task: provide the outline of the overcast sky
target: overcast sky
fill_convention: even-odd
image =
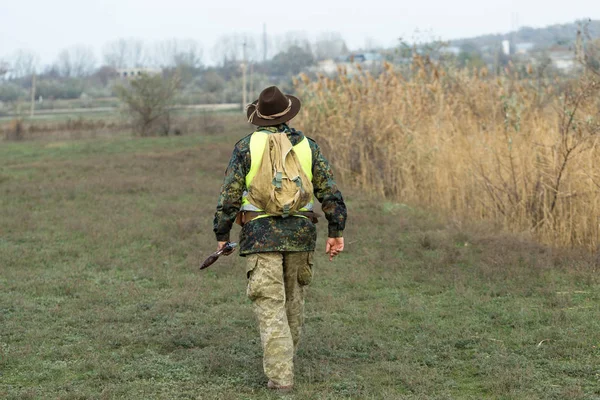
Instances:
[[[411,38],[416,30],[424,31],[433,36],[447,39],[510,31],[514,24],[513,15],[518,15],[518,25],[537,27],[558,23],[565,23],[584,18],[600,19],[600,0],[505,0],[416,0],[412,1],[396,0],[304,0],[300,1],[178,0],[159,1],[149,0],[0,0],[0,58],[9,58],[17,49],[27,49],[36,52],[44,63],[52,62],[60,50],[73,45],[84,44],[92,47],[100,60],[102,47],[107,42],[120,38],[139,38],[149,43],[168,38],[195,39],[204,47],[205,62],[211,62],[212,49],[220,36],[235,32],[244,32],[260,35],[266,22],[269,35],[273,37],[288,31],[306,31],[311,38],[320,32],[339,31],[351,49],[363,46],[367,37],[386,47],[393,45],[398,37]]]

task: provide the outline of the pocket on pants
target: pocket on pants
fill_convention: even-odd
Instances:
[[[313,274],[313,253],[308,251],[306,262],[301,265],[298,269],[298,283],[303,286],[308,285],[312,282]]]
[[[256,283],[253,284],[253,274],[258,263],[259,258],[257,254],[252,254],[247,257],[246,271],[247,279],[247,297],[252,300],[257,297],[256,288],[255,290]]]

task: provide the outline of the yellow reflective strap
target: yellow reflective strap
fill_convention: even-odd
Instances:
[[[306,175],[311,182],[313,177],[312,170],[312,153],[308,139],[305,136],[300,142],[293,147],[294,152],[295,152],[300,162],[302,168]]]
[[[256,175],[259,169],[262,159],[268,138],[268,133],[261,131],[257,131],[252,134],[250,141],[250,146],[251,167],[249,172],[246,177],[246,187],[249,188],[251,183],[253,179]]]
[[[311,182],[313,177],[312,168],[312,153],[308,139],[305,136],[294,148],[294,152],[295,152],[300,162],[302,168],[305,173]],[[309,208],[304,207],[299,210],[302,211],[309,211]],[[314,196],[312,196],[309,204],[314,204]]]
[[[299,211],[304,212],[309,212],[313,210],[307,207],[302,207],[304,208],[299,209]],[[312,201],[308,203],[310,204],[314,204],[314,197],[313,195],[313,200],[310,200]]]
[[[260,215],[252,219],[251,221],[255,221],[254,220],[268,217],[272,217],[274,215],[264,214],[262,215]],[[294,214],[290,216],[303,218],[307,218],[309,217],[302,215],[298,214]]]
[[[243,196],[242,200],[242,204],[241,207],[243,207],[247,205],[251,204],[248,199],[247,196]]]

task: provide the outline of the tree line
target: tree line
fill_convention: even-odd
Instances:
[[[177,101],[188,104],[241,102],[241,67],[245,63],[250,97],[261,87],[270,84],[277,84],[292,91],[291,77],[309,70],[321,60],[352,60],[348,46],[342,36],[336,32],[323,33],[312,39],[306,32],[288,32],[281,35],[262,37],[258,34],[234,33],[220,37],[212,48],[206,48],[194,39],[171,39],[150,43],[134,38],[114,40],[103,45],[100,59],[90,46],[76,45],[60,50],[52,63],[42,66],[36,53],[25,50],[16,51],[13,55],[0,60],[0,101],[12,102],[28,98],[33,74],[37,75],[37,95],[47,99],[74,99],[85,95],[92,98],[114,97],[113,84],[119,70],[130,68],[154,69],[166,76],[177,74],[182,89]],[[509,62],[549,66],[550,62],[542,44],[549,46],[574,43],[578,30],[584,29],[585,37],[590,38],[598,37],[600,22],[591,21],[586,23],[580,22],[538,29],[522,28],[511,34],[482,36],[477,38],[444,42],[430,38],[412,40],[408,43],[400,39],[397,46],[384,49],[372,40],[366,39],[363,48],[356,51],[377,51],[384,60],[399,64],[407,64],[415,53],[431,55],[435,59],[460,67],[492,69],[494,73],[506,67]],[[503,54],[500,39],[511,38],[513,42],[530,40],[536,43],[535,51],[523,57]],[[454,54],[443,50],[450,46],[454,48]]]
[[[150,43],[134,38],[118,39],[105,44],[102,49],[100,60],[91,46],[76,45],[60,50],[52,62],[42,65],[40,58],[36,53],[25,49],[19,50],[7,57],[0,58],[0,101],[8,102],[27,97],[33,75],[37,75],[37,95],[51,99],[70,99],[79,97],[84,93],[92,97],[110,97],[115,95],[111,85],[117,76],[117,71],[130,68],[138,68],[159,71],[167,75],[177,73],[185,89],[182,93],[195,94],[195,98],[183,100],[191,102],[219,102],[238,101],[241,64],[245,59],[250,88],[260,85],[263,81],[290,82],[290,77],[321,60],[343,56],[349,51],[345,41],[339,33],[324,33],[311,40],[304,32],[289,32],[280,36],[263,38],[256,35],[235,33],[222,36],[208,52],[198,41],[191,39],[171,39]]]
[[[115,69],[149,67],[156,68],[166,68],[183,65],[199,68],[205,65],[221,66],[234,62],[240,62],[244,59],[253,63],[262,63],[293,50],[293,52],[301,52],[315,60],[338,57],[347,53],[348,49],[345,41],[339,33],[333,32],[320,34],[315,40],[310,40],[305,32],[289,32],[274,38],[267,37],[266,41],[256,35],[235,33],[221,36],[211,50],[209,55],[205,54],[204,47],[195,39],[170,39],[152,43],[148,43],[136,38],[121,38],[105,44],[101,50],[102,57],[98,59],[93,47],[79,44],[60,50],[52,63],[42,65],[39,55],[30,50],[22,49],[0,58],[0,76],[9,79],[17,79],[30,76],[34,73],[41,75],[49,75],[67,78],[90,76],[100,68],[109,67]]]

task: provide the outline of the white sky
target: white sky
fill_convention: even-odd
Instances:
[[[398,37],[411,38],[416,30],[426,31],[435,37],[447,39],[510,31],[513,26],[512,15],[517,13],[519,26],[540,27],[557,23],[565,23],[584,18],[600,19],[600,1],[594,0],[452,0],[414,0],[410,1],[390,0],[307,0],[251,1],[229,0],[170,0],[166,1],[142,0],[0,0],[0,58],[9,58],[17,49],[28,49],[38,54],[44,64],[52,62],[61,49],[78,44],[91,45],[100,60],[103,45],[111,40],[134,37],[149,43],[170,38],[195,39],[204,47],[204,61],[210,63],[213,46],[221,35],[238,32],[260,35],[265,22],[269,36],[274,36],[289,31],[306,31],[311,38],[320,32],[339,31],[351,49],[361,47],[367,37],[386,47],[395,44]]]

